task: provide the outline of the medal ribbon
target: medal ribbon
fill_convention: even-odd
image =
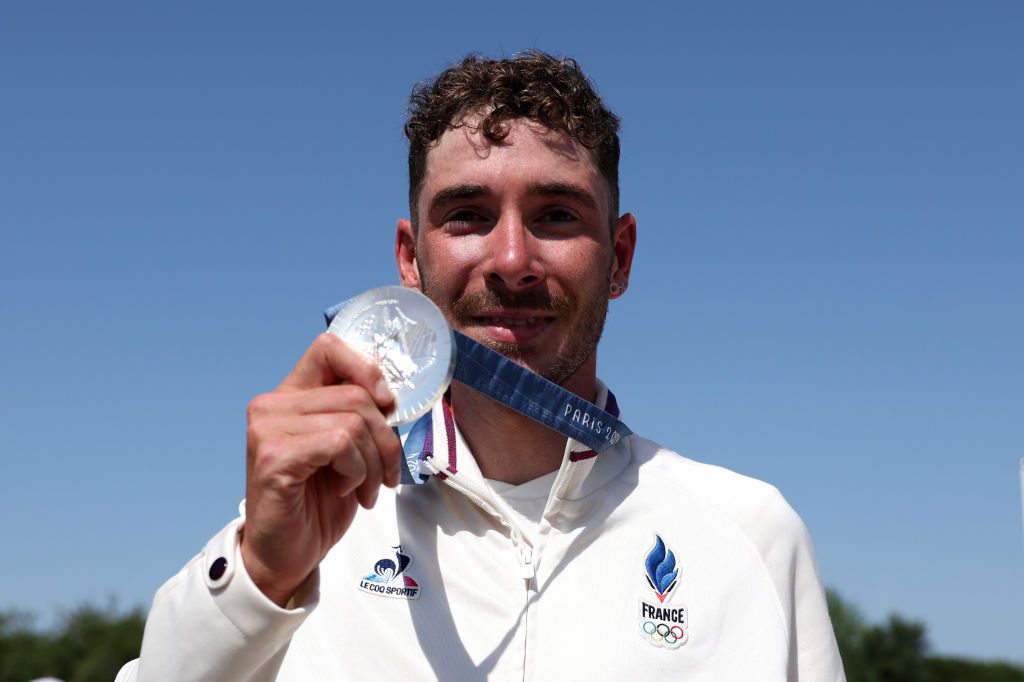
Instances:
[[[520,413],[529,418],[581,443],[597,453],[601,453],[633,432],[614,415],[558,385],[531,371],[458,331],[453,331],[456,349],[456,361],[453,379]],[[418,462],[424,451],[430,449],[431,411],[413,425],[404,445],[408,469],[402,472],[402,483],[423,483],[427,477],[418,473]],[[324,313],[328,326],[343,304],[339,304],[328,309]],[[609,392],[609,405],[617,414],[617,408]]]

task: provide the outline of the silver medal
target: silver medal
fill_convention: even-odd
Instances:
[[[378,365],[396,399],[396,407],[388,417],[388,423],[393,426],[412,422],[427,412],[444,393],[451,382],[456,356],[453,336],[441,312],[432,301],[416,290],[397,286],[385,286],[369,290],[345,302],[332,320],[328,330],[371,359]]]

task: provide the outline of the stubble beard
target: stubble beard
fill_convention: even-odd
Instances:
[[[495,288],[466,293],[451,302],[446,300],[442,288],[437,287],[420,271],[422,290],[442,311],[452,328],[463,329],[476,324],[475,318],[481,311],[497,308],[513,310],[518,309],[550,312],[562,320],[578,311],[580,315],[561,342],[562,348],[552,359],[539,366],[530,364],[531,347],[487,338],[479,340],[497,352],[534,371],[553,383],[562,385],[579,370],[595,351],[602,333],[608,310],[608,300],[603,289],[588,293],[585,300],[579,301],[562,294],[553,294],[544,288],[517,293]]]

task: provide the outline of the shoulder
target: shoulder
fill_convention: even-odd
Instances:
[[[770,581],[775,609],[783,620],[789,641],[789,679],[843,680],[841,663],[832,630],[821,579],[810,536],[802,520],[774,485],[720,467],[692,460],[648,440],[634,436],[629,439],[636,487],[645,495],[655,495],[676,505],[676,516],[686,516],[677,527],[700,526],[696,532],[709,539],[703,546],[713,548],[720,560],[712,566],[717,575],[738,577],[747,584],[754,575]],[[746,557],[752,561],[735,562],[736,557]],[[691,566],[699,559],[691,556]]]
[[[648,489],[662,489],[665,495],[682,495],[734,526],[754,544],[762,555],[772,547],[808,542],[807,531],[803,522],[778,489],[773,485],[719,466],[704,463],[688,458],[649,440],[634,435],[629,439],[639,484]]]

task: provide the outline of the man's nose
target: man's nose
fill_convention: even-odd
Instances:
[[[510,290],[521,290],[534,285],[544,279],[545,273],[539,258],[538,241],[518,215],[503,216],[490,235],[492,242],[491,262],[488,270],[487,279],[489,283],[501,285]]]

